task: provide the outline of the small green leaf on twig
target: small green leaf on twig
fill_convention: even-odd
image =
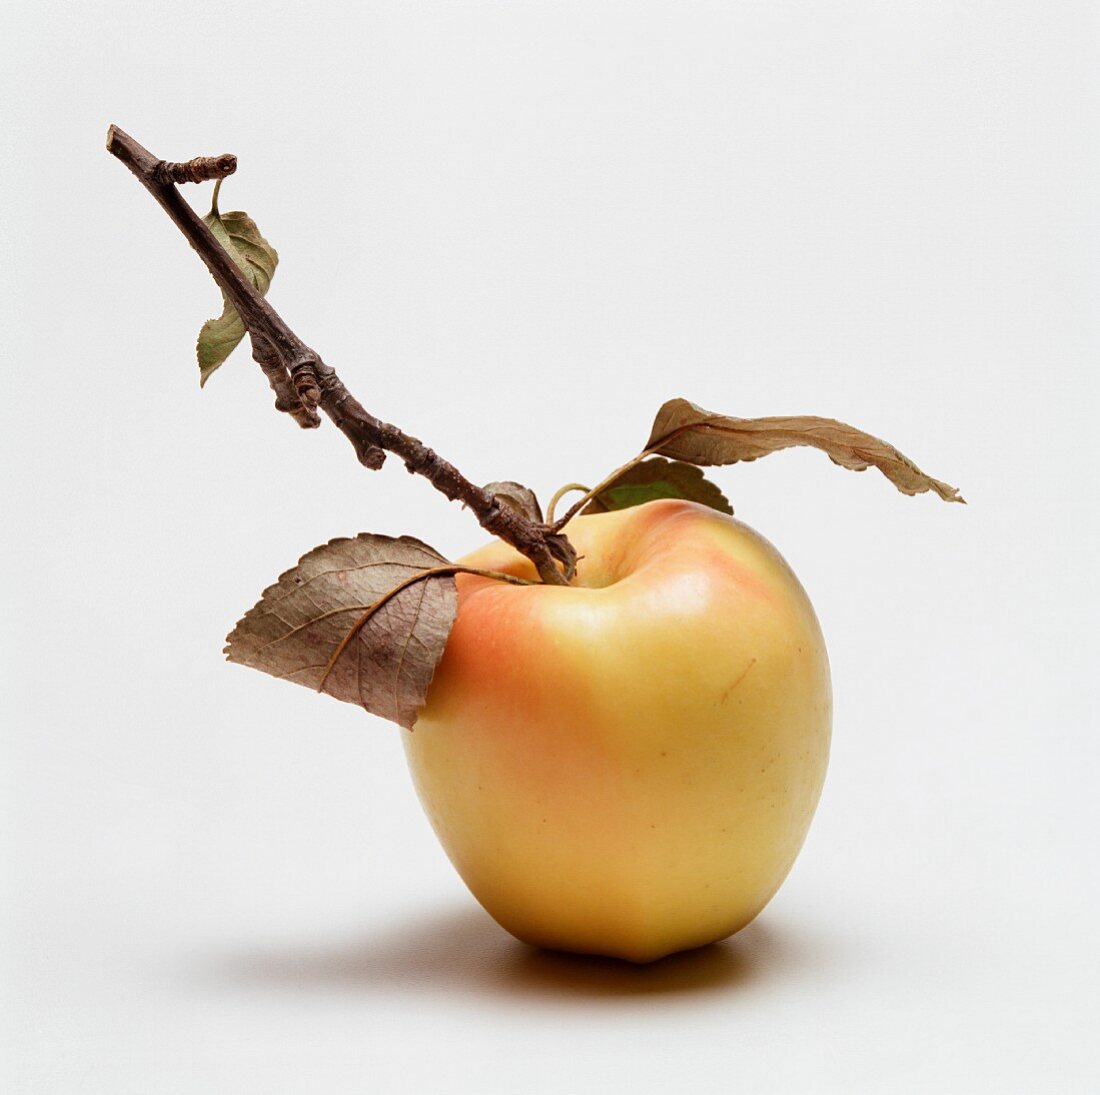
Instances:
[[[278,262],[277,252],[262,236],[254,221],[243,212],[235,211],[221,214],[218,208],[218,197],[221,179],[215,185],[211,210],[203,219],[219,242],[261,295],[266,295]],[[223,310],[220,316],[205,322],[199,334],[196,348],[200,371],[200,385],[204,385],[209,376],[221,365],[247,333],[236,310],[223,293]]]
[[[268,589],[228,636],[225,652],[229,660],[326,693],[411,729],[422,706],[457,612],[456,567],[423,542],[412,538],[364,534],[335,540],[308,553]]]
[[[530,520],[541,524],[543,520],[542,510],[535,493],[529,488],[513,481],[495,481],[486,485],[484,489],[497,497],[500,502],[517,511]]]
[[[645,450],[699,465],[723,465],[752,460],[793,446],[810,446],[822,450],[838,465],[855,471],[875,466],[903,493],[910,495],[933,491],[946,501],[964,502],[956,488],[928,476],[894,447],[876,437],[836,420],[813,416],[772,417],[751,419],[734,418],[707,411],[684,399],[673,399],[663,404],[656,418]]]
[[[658,499],[668,498],[695,501],[727,514],[733,514],[732,506],[717,486],[705,478],[701,470],[692,464],[655,457],[631,467],[596,492],[582,512],[591,514],[625,509]]]

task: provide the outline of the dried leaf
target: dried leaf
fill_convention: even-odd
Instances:
[[[453,573],[431,573],[450,564],[429,546],[413,538],[364,534],[335,540],[308,553],[267,590],[227,637],[227,659],[326,693],[411,729],[423,704],[457,612],[457,595]]]
[[[531,489],[513,481],[496,481],[486,485],[484,489],[493,494],[504,504],[516,510],[528,519],[541,524],[544,520],[541,507],[535,494]]]
[[[894,447],[875,437],[836,420],[812,416],[775,417],[744,419],[714,414],[684,399],[674,399],[665,403],[657,414],[646,450],[699,465],[722,465],[751,460],[794,446],[810,446],[823,450],[836,464],[858,471],[874,465],[903,493],[913,495],[932,490],[946,501],[964,502],[956,488],[928,476]]]
[[[693,464],[654,457],[630,468],[594,495],[582,512],[588,514],[620,510],[662,498],[685,499],[703,504],[724,513],[733,514],[733,508],[720,489],[706,478],[700,469]]]
[[[254,221],[240,210],[220,214],[217,203],[221,179],[215,186],[211,210],[203,219],[223,247],[262,296],[267,294],[278,260],[277,252],[262,236]],[[220,316],[205,323],[199,334],[196,348],[200,371],[200,387],[209,377],[224,361],[245,336],[246,330],[236,310],[223,293],[223,310]]]

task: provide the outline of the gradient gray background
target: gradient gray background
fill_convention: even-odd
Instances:
[[[1084,3],[488,2],[484,3],[157,3],[8,3],[0,20],[4,515],[2,796],[7,1090],[50,1093],[437,1092],[1081,1092],[1097,1090],[1097,960],[1097,356],[1100,43],[1095,5]],[[450,555],[482,541],[482,530],[396,466],[367,475],[333,428],[301,434],[272,411],[264,378],[241,352],[199,393],[192,348],[199,325],[220,308],[216,289],[162,212],[102,146],[111,120],[169,159],[232,149],[241,159],[221,207],[248,209],[282,256],[271,299],[374,411],[426,439],[476,479],[521,478],[546,495],[564,480],[595,478],[638,449],[661,400],[677,394],[734,415],[810,412],[841,417],[886,438],[968,496],[969,508],[898,496],[878,474],[850,475],[809,450],[714,473],[739,512],[783,551],[814,600],[830,647],[836,698],[834,757],[819,815],[791,879],[757,922],[728,944],[642,971],[540,955],[513,942],[476,907],[437,846],[409,785],[396,727],[221,661],[222,636],[268,582],[317,542],[362,530],[417,534]],[[187,192],[204,210],[210,187]]]

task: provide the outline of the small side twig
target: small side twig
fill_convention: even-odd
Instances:
[[[575,572],[576,552],[559,529],[533,521],[473,483],[421,441],[370,414],[350,393],[335,372],[286,325],[282,318],[246,278],[209,229],[176,189],[175,182],[220,177],[210,171],[232,172],[237,164],[233,157],[197,158],[184,164],[170,164],[158,158],[113,124],[108,131],[107,150],[127,167],[158,202],[198,254],[239,315],[252,340],[254,354],[276,395],[276,406],[305,427],[318,425],[317,409],[323,411],[352,443],[359,461],[369,469],[380,468],[388,450],[399,457],[410,472],[422,476],[449,499],[460,501],[474,513],[481,525],[531,559],[543,583],[565,585]]]
[[[251,337],[253,357],[267,377],[271,388],[276,397],[275,406],[277,410],[290,414],[302,428],[318,428],[322,421],[313,406],[304,405],[299,397],[286,368],[278,357],[270,343],[261,335],[256,334]]]
[[[224,178],[234,173],[237,166],[237,157],[231,154],[224,154],[216,157],[197,157],[182,163],[161,161],[155,170],[161,183],[196,183]]]

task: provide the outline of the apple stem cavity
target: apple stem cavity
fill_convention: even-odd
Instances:
[[[505,541],[532,561],[543,583],[566,586],[576,569],[576,552],[559,529],[535,520],[511,505],[503,504],[494,492],[474,484],[420,440],[371,415],[348,390],[335,371],[286,324],[176,188],[178,184],[222,179],[236,171],[237,157],[227,154],[174,163],[159,159],[114,124],[108,129],[107,150],[127,167],[155,199],[198,254],[236,312],[251,341],[253,356],[274,391],[276,409],[291,416],[301,428],[317,428],[322,411],[349,440],[361,465],[373,471],[381,467],[387,452],[397,455],[410,473],[422,476],[449,499],[468,507],[487,531]]]

